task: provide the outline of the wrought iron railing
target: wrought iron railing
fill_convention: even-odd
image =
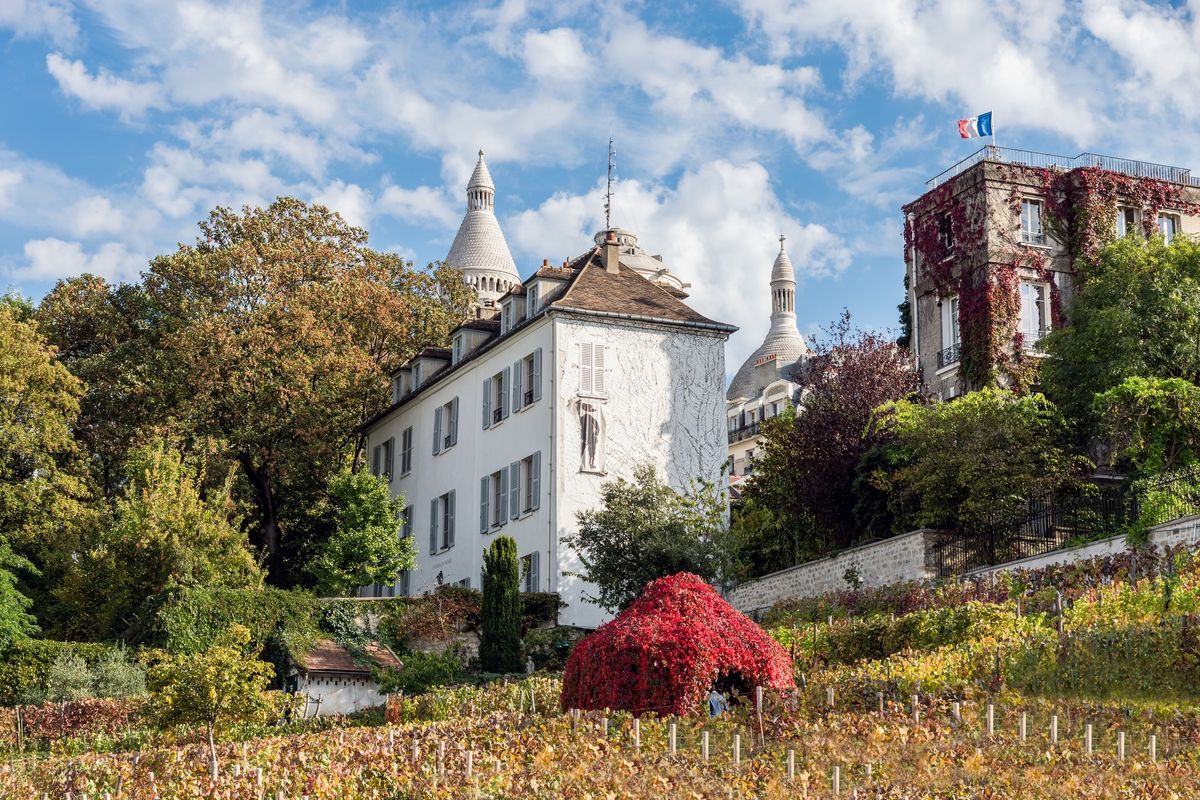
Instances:
[[[954,344],[937,352],[937,368],[940,369],[958,362],[960,359],[960,343],[954,343]]]
[[[756,421],[728,432],[728,442],[731,444],[753,438],[759,435],[760,423]]]
[[[983,161],[997,161],[1039,168],[1058,168],[1066,170],[1082,167],[1094,167],[1121,173],[1140,178],[1148,178],[1175,183],[1193,184],[1190,169],[1092,153],[1083,153],[1073,157],[988,145],[963,159],[927,182],[927,190],[936,187]]]

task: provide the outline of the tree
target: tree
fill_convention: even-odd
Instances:
[[[1131,377],[1095,397],[1093,407],[1101,432],[1118,457],[1128,460],[1140,474],[1149,476],[1196,464],[1200,459],[1200,387],[1182,378],[1153,378]]]
[[[135,451],[129,460],[127,484],[106,524],[101,525],[78,558],[78,567],[69,574],[58,594],[61,601],[73,610],[76,628],[69,632],[97,638],[122,638],[139,625],[156,600],[176,588],[259,588],[263,577],[252,552],[247,547],[231,497],[228,478],[219,491],[205,491],[205,466],[202,460],[187,458],[165,441],[159,440]]]
[[[786,549],[805,559],[852,545],[861,535],[852,514],[855,497],[852,486],[863,455],[882,440],[877,432],[867,431],[875,407],[921,392],[920,376],[912,369],[906,352],[882,334],[854,329],[847,311],[828,329],[827,338],[817,337],[804,371],[801,407],[765,421],[762,427],[763,440],[745,496],[779,515],[781,528],[797,540]]]
[[[1200,243],[1186,237],[1177,237],[1169,246],[1158,236],[1147,239],[1131,235],[1104,247],[1095,259],[1078,261],[1079,279],[1067,315],[1069,324],[1051,333],[1043,343],[1048,355],[1041,372],[1046,393],[1061,407],[1069,419],[1083,422],[1086,433],[1096,426],[1094,398],[1131,377],[1177,378],[1200,384]]]
[[[499,536],[490,545],[484,555],[481,618],[480,665],[485,672],[512,673],[522,671],[521,646],[520,640],[522,611],[519,590],[519,573],[516,544],[510,536]]]
[[[209,750],[211,779],[215,781],[218,773],[216,741],[227,724],[234,722],[253,722],[263,719],[272,706],[266,691],[273,672],[271,665],[257,658],[257,654],[249,648],[250,634],[246,628],[234,625],[210,647],[200,652],[166,656],[151,668],[148,676],[151,693],[146,707],[150,716],[160,728],[204,725]]]
[[[687,494],[678,493],[659,478],[652,464],[636,467],[632,482],[621,478],[601,484],[601,507],[577,513],[578,532],[563,541],[577,550],[585,572],[581,577],[597,586],[597,596],[587,598],[611,610],[624,609],[654,579],[681,572],[691,572],[710,582],[727,580],[734,567],[732,539],[726,523],[727,503],[724,493],[711,483],[695,483]]]
[[[903,455],[903,463],[891,475],[889,488],[898,501],[913,509],[914,524],[938,528],[957,528],[966,533],[1015,516],[1027,508],[1029,501],[1062,490],[1076,488],[1091,463],[1063,446],[1067,435],[1066,423],[1056,407],[1041,394],[1019,395],[1005,389],[990,387],[966,394],[953,402],[925,404],[907,400],[895,401],[880,408],[876,425],[893,438],[896,447]]]
[[[353,472],[345,468],[330,481],[328,503],[332,520],[333,534],[323,544],[310,566],[319,591],[329,594],[346,594],[359,587],[376,583],[393,584],[402,570],[415,568],[416,552],[412,537],[398,538],[399,520],[405,507],[404,498],[392,499],[387,479],[375,476],[366,471]]]

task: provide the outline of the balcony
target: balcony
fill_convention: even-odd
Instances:
[[[752,423],[729,431],[728,436],[728,442],[732,444],[759,436],[760,422],[754,422]]]
[[[534,401],[534,393],[532,389],[531,389],[524,392],[523,399],[523,405],[527,406],[532,404]]]
[[[937,352],[936,361],[938,370],[948,366],[955,364],[960,361],[960,344],[956,343],[948,347]]]
[[[1092,167],[1120,173],[1139,178],[1146,178],[1186,185],[1200,185],[1200,179],[1192,179],[1190,169],[1090,153],[1085,153],[1072,157],[989,145],[972,154],[928,181],[927,189],[935,188],[983,161],[994,161],[1037,168],[1054,168],[1069,170],[1084,167]]]
[[[453,445],[453,439],[450,435],[444,436],[443,450],[448,449]]]
[[[1028,244],[1042,246],[1046,245],[1046,237],[1043,231],[1035,231],[1022,229],[1021,234],[1021,239],[1024,244]]]
[[[503,419],[503,407],[498,407],[492,410],[493,424],[500,423]]]

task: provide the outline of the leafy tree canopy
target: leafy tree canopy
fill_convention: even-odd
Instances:
[[[1200,458],[1200,386],[1181,378],[1152,378],[1132,377],[1095,397],[1093,410],[1100,424],[1100,431],[1118,458],[1128,460],[1139,473],[1147,476],[1194,465]]]
[[[626,608],[653,579],[681,572],[692,572],[707,581],[726,581],[733,561],[731,540],[726,523],[726,501],[724,493],[712,484],[698,483],[685,495],[677,492],[660,479],[652,465],[644,465],[635,469],[632,482],[621,478],[601,484],[601,507],[578,513],[578,532],[564,541],[578,551],[584,570],[583,577],[597,586],[597,595],[592,599],[610,610]]]

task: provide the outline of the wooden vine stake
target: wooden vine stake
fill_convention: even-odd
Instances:
[[[1027,739],[1027,712],[1022,711],[1020,716],[1019,727],[1019,731],[1020,741],[1024,743]]]
[[[1119,731],[1117,735],[1117,752],[1119,761],[1125,761],[1125,731]]]
[[[841,783],[840,766],[835,765],[832,769],[832,791],[835,796],[840,795]]]
[[[468,782],[472,779],[473,769],[473,750],[468,750],[465,754],[464,772],[465,778]]]
[[[701,737],[701,750],[702,760],[706,762],[709,760],[709,731],[703,730]]]
[[[827,703],[827,707],[832,710],[834,706],[834,688],[828,686],[826,695]]]
[[[790,782],[794,780],[795,776],[795,753],[794,749],[788,749],[787,754],[787,780]]]
[[[884,692],[877,692],[878,712],[882,716],[884,713]]]
[[[733,739],[733,762],[734,766],[739,766],[741,758],[741,738],[740,734],[734,734]]]
[[[986,724],[987,728],[987,735],[990,737],[994,735],[994,705],[990,703],[987,707],[987,720]]]
[[[1050,735],[1050,740],[1051,746],[1056,746],[1058,741],[1058,717],[1056,714],[1051,716]]]
[[[634,717],[631,724],[632,726],[632,737],[635,750],[640,750],[640,718]]]
[[[677,724],[673,721],[669,724],[668,735],[669,754],[675,754],[677,751]]]
[[[1092,755],[1093,749],[1093,727],[1090,723],[1085,726],[1085,755]]]
[[[1150,734],[1148,747],[1149,751],[1149,758],[1151,763],[1155,763],[1157,759],[1157,738],[1155,734]]]

